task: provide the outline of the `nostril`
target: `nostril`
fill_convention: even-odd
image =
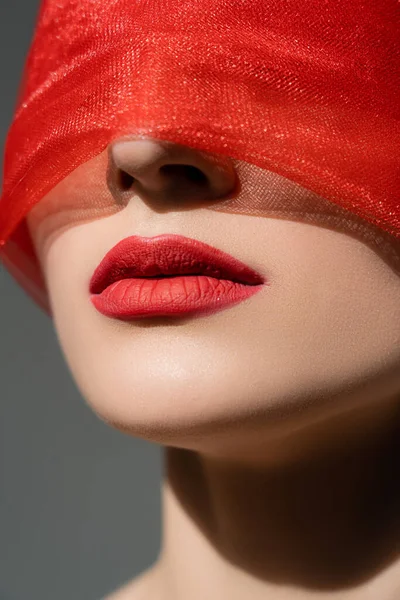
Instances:
[[[191,165],[177,164],[167,164],[169,165],[164,165],[159,169],[163,174],[171,178],[175,178],[179,180],[183,180],[187,182],[194,183],[201,186],[205,186],[208,182],[207,178],[201,170]]]
[[[135,178],[125,171],[119,168],[118,173],[118,181],[119,189],[123,190],[124,191],[130,190],[135,181]]]
[[[236,181],[234,168],[229,159],[199,151],[177,144],[152,140],[136,139],[124,140],[111,144],[108,149],[108,163],[106,176],[108,188],[117,203],[123,205],[131,198],[140,194],[146,202],[152,200],[158,204],[163,201],[166,206],[176,201],[197,202],[215,200],[224,197],[234,189]]]

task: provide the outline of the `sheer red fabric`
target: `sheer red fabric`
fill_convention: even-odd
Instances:
[[[29,210],[74,169],[98,154],[117,136],[137,133],[244,160],[289,178],[400,239],[399,183],[400,117],[400,3],[394,0],[240,0],[45,0],[41,7],[14,118],[7,139],[4,166],[3,193],[0,202],[0,241],[2,258],[7,268],[41,306],[49,310],[45,286],[24,219]]]

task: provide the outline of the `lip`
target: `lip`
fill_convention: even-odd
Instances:
[[[175,317],[204,315],[216,312],[238,303],[252,296],[264,287],[265,279],[256,271],[227,253],[195,239],[173,234],[165,234],[153,237],[130,236],[117,243],[104,257],[93,273],[89,286],[92,303],[99,312],[106,316],[127,320],[138,318],[161,316]]]

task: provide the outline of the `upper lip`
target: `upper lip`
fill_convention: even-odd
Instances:
[[[251,268],[232,256],[214,247],[194,239],[172,234],[165,234],[153,237],[130,236],[117,243],[104,257],[95,270],[90,281],[90,293],[98,294],[111,284],[121,279],[179,275],[201,274],[220,279],[227,279],[249,285],[258,285],[264,283],[263,277]]]

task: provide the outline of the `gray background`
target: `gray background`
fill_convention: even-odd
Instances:
[[[148,567],[157,557],[160,541],[160,481],[162,474],[162,455],[159,447],[124,435],[108,427],[94,415],[86,405],[65,365],[51,321],[22,291],[4,269],[0,266],[0,543],[0,600],[97,600]],[[1,79],[0,114],[0,141],[2,154],[6,134],[11,118],[22,69],[31,38],[39,4],[38,0],[0,0],[0,75]]]

